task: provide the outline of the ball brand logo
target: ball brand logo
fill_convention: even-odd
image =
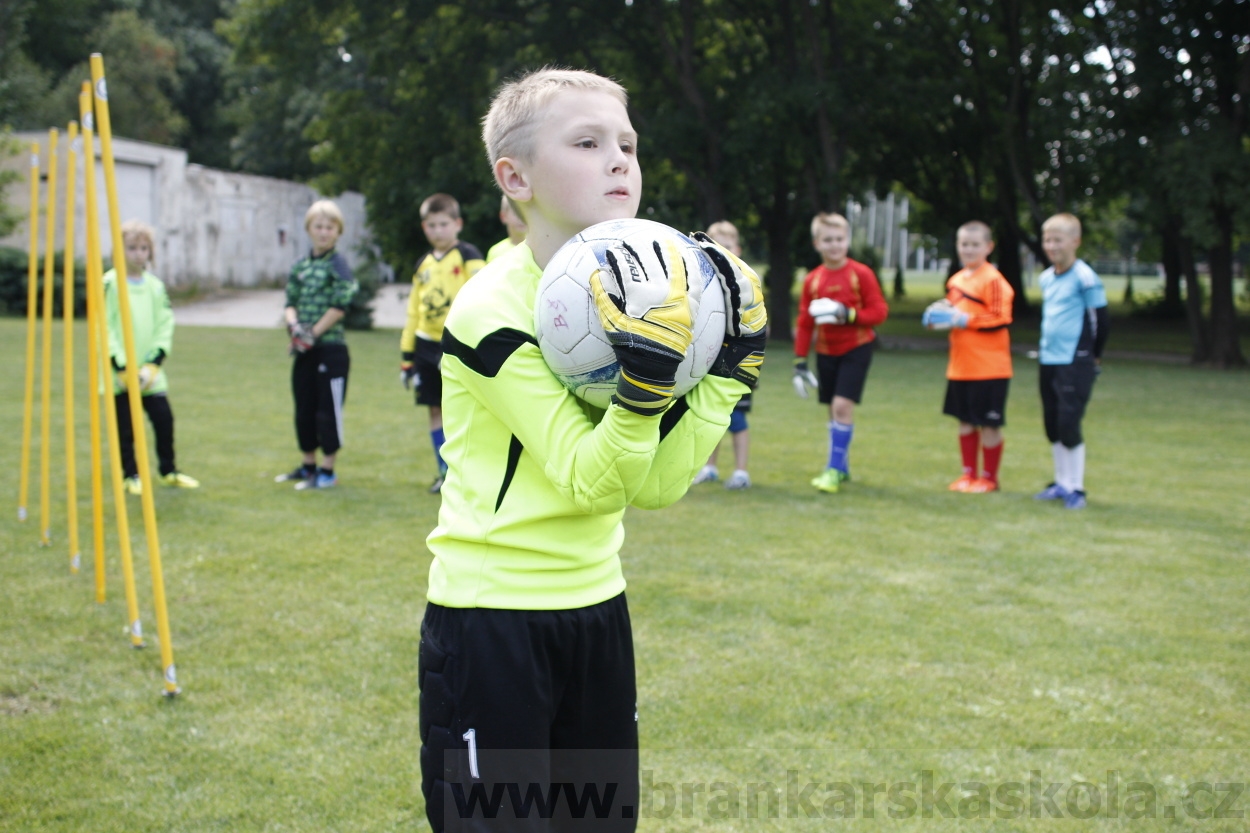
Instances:
[[[97,97],[103,101],[107,101],[108,99],[106,79],[102,76],[97,83],[95,88]]]

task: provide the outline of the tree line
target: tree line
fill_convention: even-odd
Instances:
[[[1066,209],[1107,232],[1109,245],[1164,264],[1166,278],[1158,312],[1188,318],[1195,361],[1229,368],[1246,364],[1237,339],[1235,269],[1245,265],[1250,224],[1250,0],[608,0],[592,3],[484,0],[443,3],[420,0],[9,0],[0,29],[0,123],[36,128],[63,121],[89,51],[107,53],[118,134],[187,146],[194,162],[311,182],[326,193],[351,188],[367,195],[374,234],[390,262],[411,264],[425,246],[416,212],[422,197],[437,190],[455,194],[465,207],[467,238],[486,242],[500,235],[495,192],[477,134],[493,87],[516,72],[546,64],[588,68],[615,77],[629,89],[645,175],[644,216],[684,227],[730,218],[767,252],[770,302],[777,322],[790,320],[790,275],[811,261],[807,224],[815,211],[839,209],[849,196],[900,188],[912,195],[911,229],[948,243],[963,220],[981,218],[995,227],[1000,268],[1017,289],[1018,316],[1032,315],[1022,284],[1021,248],[1043,260],[1040,225],[1049,214]]]

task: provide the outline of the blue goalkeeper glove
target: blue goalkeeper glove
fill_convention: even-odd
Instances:
[[[922,315],[922,323],[927,329],[942,330],[954,328],[962,328],[966,326],[969,318],[968,314],[958,310],[946,300],[942,299],[928,306]]]
[[[614,403],[644,416],[659,416],[669,407],[674,395],[676,373],[692,340],[692,324],[698,310],[688,297],[688,270],[682,254],[671,241],[655,240],[651,247],[638,249],[623,243],[612,244],[605,252],[607,267],[598,269],[589,279],[599,318],[621,368]]]

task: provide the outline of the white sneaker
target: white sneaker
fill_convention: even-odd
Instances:
[[[740,469],[734,471],[730,478],[725,483],[725,488],[731,490],[741,490],[750,488],[751,482],[748,472]]]
[[[719,479],[718,471],[715,466],[705,465],[696,476],[692,482],[692,485],[717,482]]]

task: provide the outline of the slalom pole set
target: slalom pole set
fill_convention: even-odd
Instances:
[[[104,480],[105,454],[102,440],[101,410],[108,449],[107,462],[116,512],[116,526],[127,613],[126,632],[132,648],[145,648],[136,589],[114,393],[115,383],[109,343],[96,174],[96,139],[104,179],[115,276],[115,290],[125,353],[124,392],[128,399],[135,455],[141,487],[141,507],[150,568],[163,683],[162,695],[173,697],[179,693],[166,600],[147,436],[141,397],[123,243],[108,104],[108,93],[102,55],[93,54],[90,59],[91,81],[83,83],[79,98],[79,121],[67,124],[65,155],[62,293],[63,323],[63,377],[68,564],[71,575],[81,568],[76,455],[74,321],[75,283],[74,250],[78,160],[82,158],[86,250],[87,376],[90,452],[91,514],[95,602],[106,602]],[[30,146],[30,196],[27,310],[26,371],[17,520],[27,522],[35,387],[38,367],[40,395],[39,546],[51,546],[52,328],[54,265],[60,133],[56,128],[49,130],[46,155],[42,159],[38,143]],[[39,283],[39,242],[41,162],[46,172],[42,294]]]

